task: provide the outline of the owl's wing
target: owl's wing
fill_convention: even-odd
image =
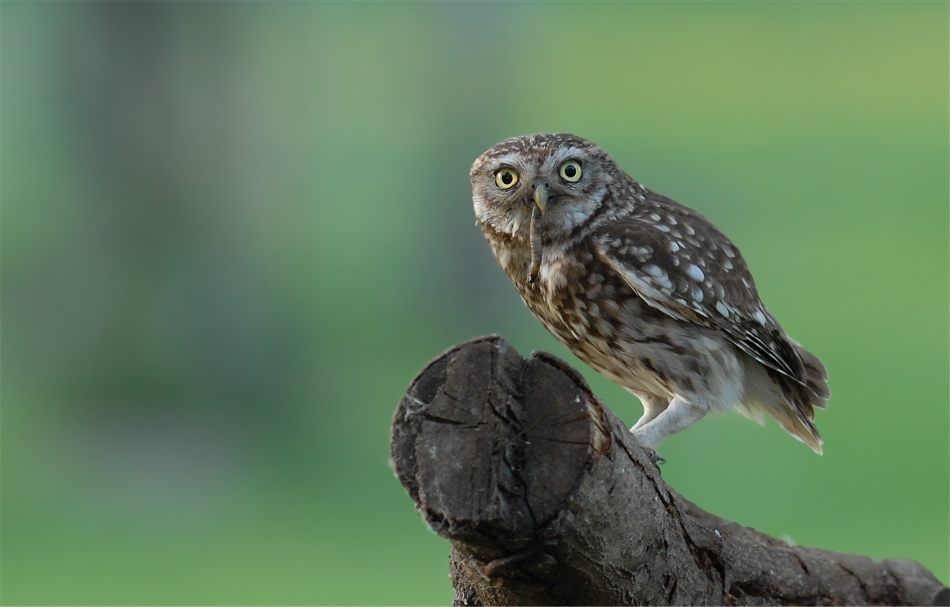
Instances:
[[[721,331],[730,342],[761,363],[803,385],[803,364],[798,354],[788,341],[778,323],[761,302],[747,266],[731,242],[703,217],[667,207],[663,214],[649,212],[614,223],[602,230],[595,242],[596,252],[647,304],[674,318]]]

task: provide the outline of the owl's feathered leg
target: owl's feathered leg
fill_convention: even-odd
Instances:
[[[631,391],[642,403],[644,410],[643,415],[630,430],[634,432],[654,419],[668,407],[670,400],[671,399],[650,394],[638,394]]]
[[[710,409],[685,401],[678,397],[674,397],[667,408],[661,412],[651,421],[639,427],[635,426],[632,432],[643,446],[650,449],[654,449],[667,437],[690,426],[703,417]]]

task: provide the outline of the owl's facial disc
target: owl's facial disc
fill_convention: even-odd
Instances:
[[[497,232],[514,237],[518,242],[531,245],[531,220],[535,219],[535,239],[543,232],[546,241],[567,237],[599,207],[608,190],[612,161],[598,148],[586,140],[567,134],[540,134],[517,137],[498,143],[473,162],[471,173],[473,200],[476,217],[481,225]]]

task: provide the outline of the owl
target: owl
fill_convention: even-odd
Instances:
[[[667,436],[689,427],[708,413],[732,409],[761,424],[768,413],[791,434],[820,454],[822,441],[814,422],[814,408],[825,408],[830,395],[825,368],[819,359],[787,335],[760,299],[753,278],[737,247],[703,215],[643,186],[620,169],[607,153],[591,142],[571,134],[535,134],[503,140],[476,159],[470,172],[476,218],[499,264],[512,281],[529,309],[559,341],[586,363],[639,398],[645,411],[631,430],[642,445],[654,450]]]

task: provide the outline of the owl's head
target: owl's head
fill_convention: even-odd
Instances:
[[[603,150],[589,141],[568,133],[524,135],[499,142],[476,159],[471,170],[474,206],[477,220],[489,228],[520,240],[528,237],[531,216],[535,206],[541,210],[541,229],[547,239],[569,234],[575,227],[584,223],[602,204],[612,181],[622,172]]]

